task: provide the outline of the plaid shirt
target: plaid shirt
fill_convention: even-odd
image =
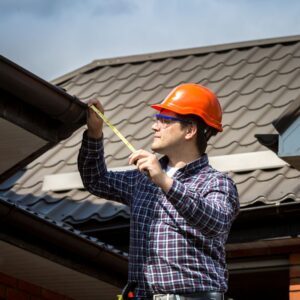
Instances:
[[[224,292],[227,288],[227,272],[224,247],[232,222],[239,210],[239,204],[237,191],[234,182],[224,174],[217,171],[210,166],[206,155],[178,170],[174,176],[174,182],[167,195],[145,175],[136,170],[119,172],[107,171],[104,159],[103,140],[89,139],[85,133],[78,159],[78,166],[85,187],[93,194],[129,205],[131,214],[130,231],[129,274],[129,281],[137,281],[136,297],[149,297],[152,293],[160,294],[173,293],[180,294],[195,293],[201,291],[217,291]],[[168,158],[164,157],[161,161],[162,167],[166,167]]]

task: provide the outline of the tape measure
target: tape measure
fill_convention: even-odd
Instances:
[[[96,106],[92,104],[92,105],[89,106],[112,130],[128,148],[131,152],[135,152],[136,150],[129,142],[121,133],[115,126],[111,124],[111,123],[106,117]]]

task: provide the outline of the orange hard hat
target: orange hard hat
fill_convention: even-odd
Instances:
[[[161,104],[152,105],[151,107],[157,110],[167,109],[176,113],[185,115],[188,114],[193,114],[201,117],[206,124],[216,129],[221,132],[222,130],[222,110],[219,102],[215,94],[207,88],[195,83],[185,83],[187,84],[182,84],[174,88],[166,97]]]

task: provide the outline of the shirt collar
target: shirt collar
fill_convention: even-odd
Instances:
[[[207,155],[205,152],[202,156],[195,160],[189,163],[183,167],[177,170],[181,173],[179,174],[191,174],[191,175],[198,172],[209,164]],[[167,156],[165,156],[160,159],[160,162],[163,169],[167,169],[166,168],[168,164],[169,160]]]

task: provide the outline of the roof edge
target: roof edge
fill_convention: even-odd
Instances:
[[[157,52],[125,56],[108,58],[95,60],[90,63],[86,65],[50,81],[54,84],[61,84],[66,81],[72,78],[81,73],[84,73],[98,67],[112,65],[116,65],[130,63],[134,63],[152,60],[158,60],[173,57],[177,57],[190,55],[197,54],[203,54],[213,52],[217,52],[226,51],[232,49],[238,49],[251,47],[258,46],[264,46],[281,43],[288,43],[298,41],[300,41],[300,35],[292,35],[294,36],[277,37],[262,39],[230,43],[221,44],[190,48],[177,50],[173,50]]]
[[[1,55],[0,56],[0,90],[1,98],[0,116],[9,121],[50,142],[58,142],[69,137],[73,132],[86,123],[86,113],[87,105],[74,96],[70,95],[63,89],[46,81]],[[49,133],[46,129],[50,128]]]
[[[101,267],[97,277],[110,284],[121,287],[123,286],[127,276],[127,259],[122,251],[115,248],[113,246],[107,245],[85,234],[73,229],[69,229],[69,226],[63,223],[50,220],[49,218],[44,218],[31,211],[30,209],[24,209],[16,204],[0,198],[0,221],[4,228],[16,228],[17,231],[22,231],[24,236],[28,237],[41,238],[42,244],[49,243],[56,246],[57,250],[63,249],[69,253],[74,255],[87,263],[92,262],[97,268]],[[116,277],[114,269],[118,268],[118,274]],[[61,244],[59,241],[63,241]]]

